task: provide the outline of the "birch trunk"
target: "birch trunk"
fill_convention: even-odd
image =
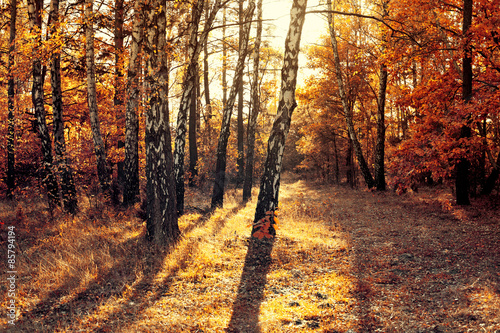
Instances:
[[[44,106],[43,76],[42,71],[42,64],[38,54],[38,50],[41,42],[41,15],[42,1],[38,0],[28,0],[28,11],[31,30],[37,29],[37,41],[35,45],[32,67],[33,78],[32,93],[32,101],[34,106],[37,125],[38,135],[41,141],[41,147],[43,158],[42,181],[47,189],[50,209],[60,205],[57,181],[52,169],[53,165],[52,145],[46,120],[46,114]]]
[[[251,90],[252,100],[250,113],[248,122],[247,139],[247,151],[244,182],[243,189],[243,201],[248,201],[251,197],[251,193],[253,182],[254,151],[255,149],[255,132],[257,123],[257,119],[260,111],[260,99],[259,74],[260,70],[259,66],[260,58],[260,49],[262,33],[262,0],[259,0],[257,6],[257,12],[256,16],[257,20],[256,37],[254,46],[253,69],[253,73]]]
[[[146,74],[145,80],[146,84],[148,105],[146,111],[146,131],[145,135],[146,153],[146,173],[147,183],[146,187],[147,203],[147,229],[146,236],[148,240],[160,245],[166,245],[174,243],[178,238],[180,234],[176,209],[175,180],[173,176],[173,162],[170,132],[167,94],[168,86],[168,69],[165,52],[166,42],[166,25],[165,0],[152,0],[144,4],[144,12],[146,16],[145,25],[145,34]]]
[[[62,200],[64,208],[68,213],[75,214],[78,207],[76,195],[76,191],[71,164],[66,155],[66,146],[64,134],[64,128],[62,94],[61,87],[60,58],[60,50],[55,50],[51,57],[51,65],[50,69],[51,75],[52,101],[55,160],[60,181]],[[50,34],[51,38],[58,38],[57,33],[59,22],[59,0],[51,0],[50,7],[50,22],[51,20]]]
[[[302,28],[305,18],[305,13],[307,4],[307,0],[294,0],[290,15],[291,17],[289,30],[285,42],[285,46],[284,61],[282,71],[281,91],[276,118],[275,118],[268,142],[267,155],[264,166],[264,172],[262,177],[255,215],[254,223],[265,217],[267,211],[275,211],[278,206],[278,202],[283,153],[285,148],[285,142],[290,127],[292,114],[297,105],[295,98],[295,92],[298,68],[298,57],[300,50],[300,43]],[[276,233],[272,227],[270,229],[271,234]]]
[[[15,96],[15,90],[14,92],[15,84],[14,77],[12,73],[14,65],[16,28],[17,8],[17,0],[10,0],[10,23],[9,46],[9,52],[7,69],[8,75],[8,112],[7,148],[7,177],[6,181],[7,187],[7,197],[12,200],[13,196],[13,192],[15,188],[15,121],[14,114],[15,102],[14,104]]]
[[[353,121],[352,108],[348,103],[341,71],[340,62],[338,51],[335,27],[334,26],[334,20],[333,15],[330,11],[328,14],[328,19],[329,29],[333,53],[334,54],[335,70],[339,92],[348,129],[349,137],[353,145],[354,152],[358,161],[359,167],[369,189],[376,185],[362,152],[361,145],[356,134]],[[332,9],[331,0],[327,0],[328,11]]]
[[[223,118],[218,142],[217,153],[217,158],[215,174],[215,180],[212,197],[211,208],[222,207],[223,205],[225,175],[227,152],[227,145],[230,133],[230,125],[231,117],[238,89],[239,83],[242,79],[243,75],[243,71],[248,50],[247,46],[248,44],[251,21],[255,7],[255,2],[252,0],[247,7],[244,17],[244,24],[242,40],[242,47],[244,51],[239,54],[234,78],[227,102],[223,112]]]
[[[91,127],[93,138],[94,148],[97,164],[97,172],[102,192],[107,192],[110,186],[105,147],[101,134],[97,103],[96,92],[94,53],[94,42],[93,19],[93,0],[85,0],[85,17],[86,55],[87,77],[87,96]]]
[[[128,97],[126,109],[125,130],[125,148],[124,171],[124,181],[123,204],[127,206],[137,202],[140,193],[139,180],[139,165],[138,146],[139,124],[137,112],[139,93],[139,73],[141,65],[141,57],[139,56],[143,39],[144,20],[142,11],[143,7],[142,0],[134,3],[134,16],[131,45],[126,92]]]
[[[198,41],[197,37],[198,33],[198,27],[204,5],[204,0],[198,0],[193,6],[192,16],[190,28],[190,38],[188,48],[188,53],[189,63],[183,85],[183,91],[178,114],[174,153],[174,171],[176,184],[177,210],[178,214],[182,216],[184,209],[184,162],[186,138],[188,113],[193,102],[192,94],[195,94],[198,63],[199,56],[203,46],[206,43],[210,29],[217,13],[221,6],[220,0],[215,2],[205,23],[204,29]]]
[[[197,136],[198,112],[198,103],[199,89],[199,84],[198,65],[195,71],[196,72],[195,79],[195,88],[191,96],[192,101],[191,102],[189,113],[189,186],[194,186],[195,182],[195,178],[197,175],[198,154],[197,145]]]

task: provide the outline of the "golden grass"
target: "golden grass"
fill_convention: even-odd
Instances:
[[[427,196],[381,194],[313,184],[284,177],[280,195],[280,228],[272,247],[272,259],[267,270],[245,263],[255,206],[256,188],[253,201],[240,204],[241,191],[229,191],[225,199],[225,207],[209,215],[189,210],[179,221],[183,237],[172,249],[157,248],[144,240],[144,222],[136,217],[138,206],[125,211],[116,210],[97,200],[91,203],[83,199],[80,212],[73,218],[57,211],[52,219],[40,201],[25,199],[16,204],[0,203],[0,221],[17,227],[17,265],[19,270],[16,326],[8,325],[6,316],[0,318],[0,329],[15,332],[345,332],[412,332],[438,330],[451,332],[500,329],[498,275],[498,251],[494,247],[499,238],[498,226],[479,213],[438,204],[430,208]],[[208,200],[206,192],[189,190],[186,197],[188,206],[206,207]],[[2,308],[6,306],[6,286],[1,284]],[[249,313],[234,304],[247,304]],[[257,308],[257,323],[251,312]],[[253,287],[263,293],[250,294]],[[2,237],[2,252],[7,247]],[[2,266],[2,281],[7,268]]]

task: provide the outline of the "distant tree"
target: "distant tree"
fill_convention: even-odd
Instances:
[[[196,94],[196,86],[200,84],[197,82],[198,72],[198,62],[201,51],[208,38],[208,34],[215,18],[216,14],[221,7],[221,0],[216,0],[207,16],[202,34],[198,41],[198,26],[204,8],[202,0],[198,0],[193,6],[190,27],[190,35],[188,49],[188,56],[189,62],[183,83],[183,91],[178,114],[174,153],[174,170],[176,182],[177,204],[177,210],[179,214],[183,214],[184,208],[184,162],[188,112],[190,111],[192,105],[197,99],[192,96]]]
[[[244,93],[244,81],[242,78],[239,83],[238,89],[237,124],[237,186],[239,187],[243,181],[244,175],[245,160],[244,159],[244,136],[243,115]],[[243,6],[244,0],[239,0],[238,3],[239,25],[239,48],[238,52],[245,52],[242,47],[244,28],[243,23]]]
[[[147,231],[146,236],[148,240],[161,245],[171,244],[177,240],[180,234],[176,205],[175,180],[173,173],[173,158],[171,148],[171,137],[169,123],[169,115],[167,106],[168,76],[166,48],[166,0],[153,0],[144,3],[145,23],[145,38],[144,47],[146,58],[146,74],[145,79],[147,91],[146,128],[145,138],[146,154],[146,173]]]
[[[93,138],[94,150],[97,162],[97,172],[101,189],[104,193],[108,191],[110,184],[110,177],[107,164],[106,151],[100,128],[96,91],[96,78],[95,69],[94,50],[93,7],[93,0],[85,0],[85,35],[86,39],[85,48],[87,72],[87,98],[90,117],[90,121]]]
[[[295,92],[297,80],[298,66],[298,57],[300,50],[300,42],[307,4],[307,0],[294,0],[290,15],[290,24],[287,36],[285,42],[284,61],[281,76],[281,89],[277,113],[268,141],[267,153],[262,176],[254,220],[254,226],[252,234],[256,232],[255,226],[257,222],[266,217],[267,212],[273,212],[277,209],[281,174],[282,162],[286,138],[290,128],[292,114],[297,105],[295,98]],[[276,234],[271,222],[269,232],[271,235]]]
[[[51,55],[50,68],[51,77],[52,97],[53,127],[55,156],[55,162],[60,181],[62,200],[64,209],[71,214],[75,214],[78,206],[76,195],[76,190],[71,165],[66,155],[66,145],[64,133],[63,107],[61,85],[61,50],[55,49]],[[51,0],[50,7],[50,20],[51,24],[49,28],[51,38],[61,38],[58,36],[59,24],[59,0]]]
[[[256,35],[253,51],[253,72],[251,90],[251,100],[252,98],[251,108],[248,120],[247,141],[247,151],[243,192],[243,201],[246,201],[250,199],[253,182],[253,172],[255,148],[255,135],[257,120],[260,110],[260,97],[259,76],[260,48],[262,36],[262,0],[259,0],[257,4],[257,11],[256,18],[257,22]]]
[[[240,81],[242,80],[245,61],[248,51],[248,43],[252,16],[255,8],[255,2],[252,0],[247,7],[244,17],[244,27],[241,46],[243,51],[239,53],[237,64],[232,86],[229,95],[228,99],[223,112],[223,118],[218,142],[217,153],[217,159],[215,173],[215,180],[213,190],[211,208],[222,207],[223,203],[227,153],[227,145],[230,133],[230,125],[232,112]]]
[[[352,143],[355,154],[358,161],[361,172],[369,189],[375,185],[375,182],[372,176],[365,158],[362,151],[361,145],[359,141],[354,127],[352,106],[348,102],[344,81],[342,77],[340,59],[338,50],[334,19],[333,13],[329,11],[328,16],[328,20],[331,42],[335,64],[335,72],[340,96],[346,121],[348,129],[349,137]],[[327,0],[327,7],[328,11],[332,10],[332,5],[331,0]]]

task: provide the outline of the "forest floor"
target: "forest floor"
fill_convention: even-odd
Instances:
[[[153,247],[144,240],[145,223],[138,217],[139,206],[121,212],[92,196],[81,196],[81,211],[73,218],[57,212],[51,217],[40,200],[31,196],[14,203],[0,202],[1,240],[0,331],[11,332],[322,332],[335,333],[388,332],[500,332],[500,208],[489,201],[475,201],[471,207],[457,207],[447,190],[435,188],[402,195],[366,191],[299,180],[289,175],[283,178],[280,195],[279,227],[276,239],[266,242],[249,242],[250,227],[255,209],[257,189],[251,202],[241,204],[241,190],[229,190],[225,200],[225,207],[208,214],[209,192],[189,189],[187,193],[187,212],[179,221],[183,237],[177,244],[169,249]],[[15,226],[16,265],[15,298],[16,314],[15,325],[9,324],[7,315],[8,293],[6,251],[8,226]]]

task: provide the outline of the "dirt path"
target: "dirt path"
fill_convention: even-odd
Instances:
[[[324,267],[345,275],[351,282],[345,307],[327,303],[323,307],[335,305],[343,323],[331,325],[333,331],[344,332],[346,327],[351,327],[354,332],[491,332],[500,331],[500,224],[498,210],[485,210],[477,207],[461,208],[449,204],[451,197],[430,192],[400,196],[389,193],[375,193],[325,186],[299,181],[288,185],[290,193],[298,193],[283,198],[283,206],[297,209],[295,220],[305,216],[311,217],[307,223],[326,225],[331,229],[334,237],[339,237],[348,242],[344,252],[337,252],[331,262],[333,267]],[[317,259],[312,265],[322,266]]]

